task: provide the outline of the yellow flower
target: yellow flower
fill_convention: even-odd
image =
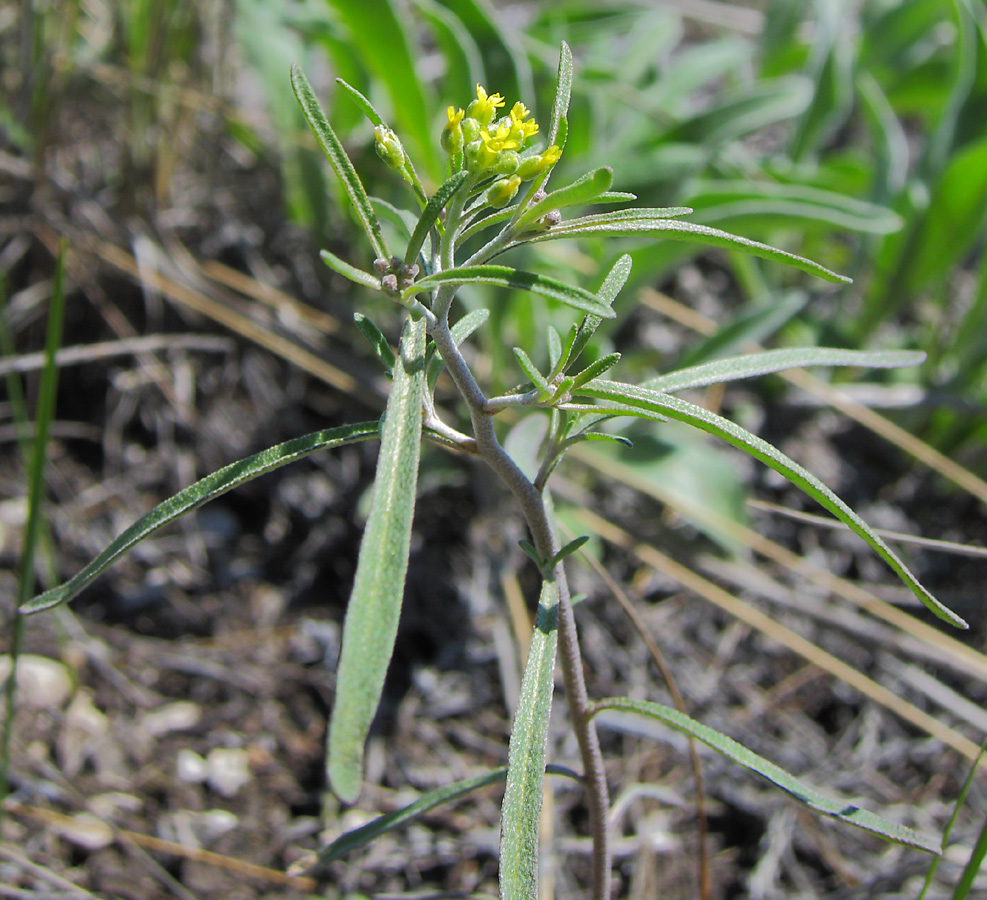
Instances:
[[[486,90],[478,83],[476,87],[477,99],[469,104],[467,114],[478,121],[483,126],[489,125],[493,119],[496,109],[505,106],[504,98],[499,94],[488,95]]]

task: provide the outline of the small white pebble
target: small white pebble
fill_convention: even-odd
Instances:
[[[207,756],[208,773],[207,780],[208,786],[222,796],[228,799],[234,797],[244,785],[250,781],[248,754],[246,750],[237,748],[214,748]]]
[[[176,772],[179,779],[187,783],[203,783],[209,775],[209,767],[207,761],[197,753],[186,748],[179,750],[176,759]]]
[[[171,732],[189,730],[199,723],[202,715],[201,707],[197,704],[187,701],[177,701],[164,705],[145,714],[140,723],[142,728],[152,736],[158,737]]]
[[[17,698],[19,702],[35,709],[56,708],[63,706],[72,693],[72,679],[66,666],[55,660],[42,656],[31,654],[23,654],[18,657],[17,666]],[[11,655],[1,655],[0,660],[0,684],[5,683],[11,669]]]

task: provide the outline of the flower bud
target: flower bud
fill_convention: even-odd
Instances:
[[[496,209],[501,209],[505,207],[514,199],[522,180],[516,175],[511,175],[510,177],[499,179],[493,183],[487,192],[487,204]]]
[[[519,155],[516,151],[510,150],[503,150],[498,153],[496,161],[493,166],[493,172],[502,175],[511,175],[517,171],[520,161]]]
[[[465,143],[469,143],[478,139],[480,134],[481,126],[477,120],[470,117],[463,119],[461,124]]]
[[[378,155],[388,166],[394,169],[400,169],[404,167],[406,159],[405,153],[401,142],[393,130],[384,125],[375,127],[375,148]]]
[[[561,155],[561,150],[557,145],[553,145],[540,154],[526,158],[519,165],[517,173],[523,180],[530,180],[548,169],[556,163]]]
[[[440,138],[440,145],[447,154],[451,155],[462,151],[464,144],[464,135],[462,125],[464,114],[462,109],[457,110],[450,105],[447,109],[447,122],[442,131]]]

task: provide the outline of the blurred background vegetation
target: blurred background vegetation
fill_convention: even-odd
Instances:
[[[635,192],[643,205],[694,207],[696,220],[797,252],[855,279],[840,288],[762,260],[670,242],[614,241],[545,244],[523,265],[594,288],[619,253],[631,252],[635,268],[597,352],[620,349],[628,380],[766,345],[922,349],[929,357],[919,369],[826,374],[823,381],[774,377],[729,395],[730,413],[776,442],[800,427],[793,454],[817,470],[833,463],[818,447],[842,439],[830,420],[813,432],[804,422],[830,405],[888,441],[821,475],[855,502],[898,504],[905,512],[890,525],[983,544],[987,483],[987,8],[981,0],[667,0],[559,0],[504,3],[485,0],[13,0],[0,6],[0,287],[7,353],[25,357],[42,346],[44,316],[57,247],[66,242],[70,290],[88,301],[68,304],[68,345],[195,328],[265,348],[284,369],[260,368],[279,387],[220,371],[189,385],[155,375],[171,406],[167,422],[118,384],[119,397],[92,399],[105,376],[81,373],[62,385],[59,410],[79,424],[54,436],[101,445],[102,456],[79,449],[80,462],[115,475],[144,460],[106,438],[121,417],[141,419],[143,447],[193,431],[162,481],[170,491],[231,459],[304,430],[378,413],[386,388],[351,322],[354,308],[370,313],[393,338],[399,316],[385,301],[357,295],[317,261],[320,246],[365,268],[370,259],[290,92],[288,67],[301,63],[390,228],[411,199],[373,152],[370,125],[332,80],[339,75],[365,94],[402,138],[427,186],[435,187],[445,174],[438,139],[447,105],[466,106],[478,82],[548,119],[561,39],[572,45],[576,63],[567,147],[556,178],[559,185],[600,164],[614,167],[614,189]],[[597,451],[578,460],[621,481],[610,512],[660,500],[729,550],[750,540],[728,526],[749,521],[751,488],[778,489],[694,436],[671,428],[628,451]],[[520,380],[508,347],[519,343],[540,363],[546,325],[566,331],[570,312],[520,297],[492,303],[492,326],[477,335],[473,365],[495,392]],[[981,571],[942,598],[982,626]],[[56,541],[77,563],[100,548],[102,530],[88,538],[65,524]],[[236,402],[216,419],[196,412],[181,390]],[[47,556],[47,587],[72,566],[52,550]],[[457,482],[443,456],[423,486]],[[6,425],[18,418],[15,387],[0,410]],[[297,566],[286,578],[301,593],[310,588]],[[917,562],[922,573],[944,574],[950,563]],[[484,293],[463,291],[464,307],[488,302]],[[5,496],[19,495],[17,475],[5,481]],[[129,343],[137,356],[157,350]],[[531,435],[512,435],[521,450]]]

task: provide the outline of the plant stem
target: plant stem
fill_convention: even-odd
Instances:
[[[572,605],[563,563],[555,566],[555,576],[559,590],[559,658],[574,728],[583,764],[593,843],[593,900],[609,900],[611,863],[608,829],[609,797],[602,755],[595,726],[590,715],[590,707]],[[453,339],[445,315],[441,315],[431,334],[437,350],[470,410],[477,452],[508,486],[521,508],[537,551],[543,559],[550,559],[558,552],[559,546],[543,494],[525,475],[500,444],[496,435],[488,402]]]

